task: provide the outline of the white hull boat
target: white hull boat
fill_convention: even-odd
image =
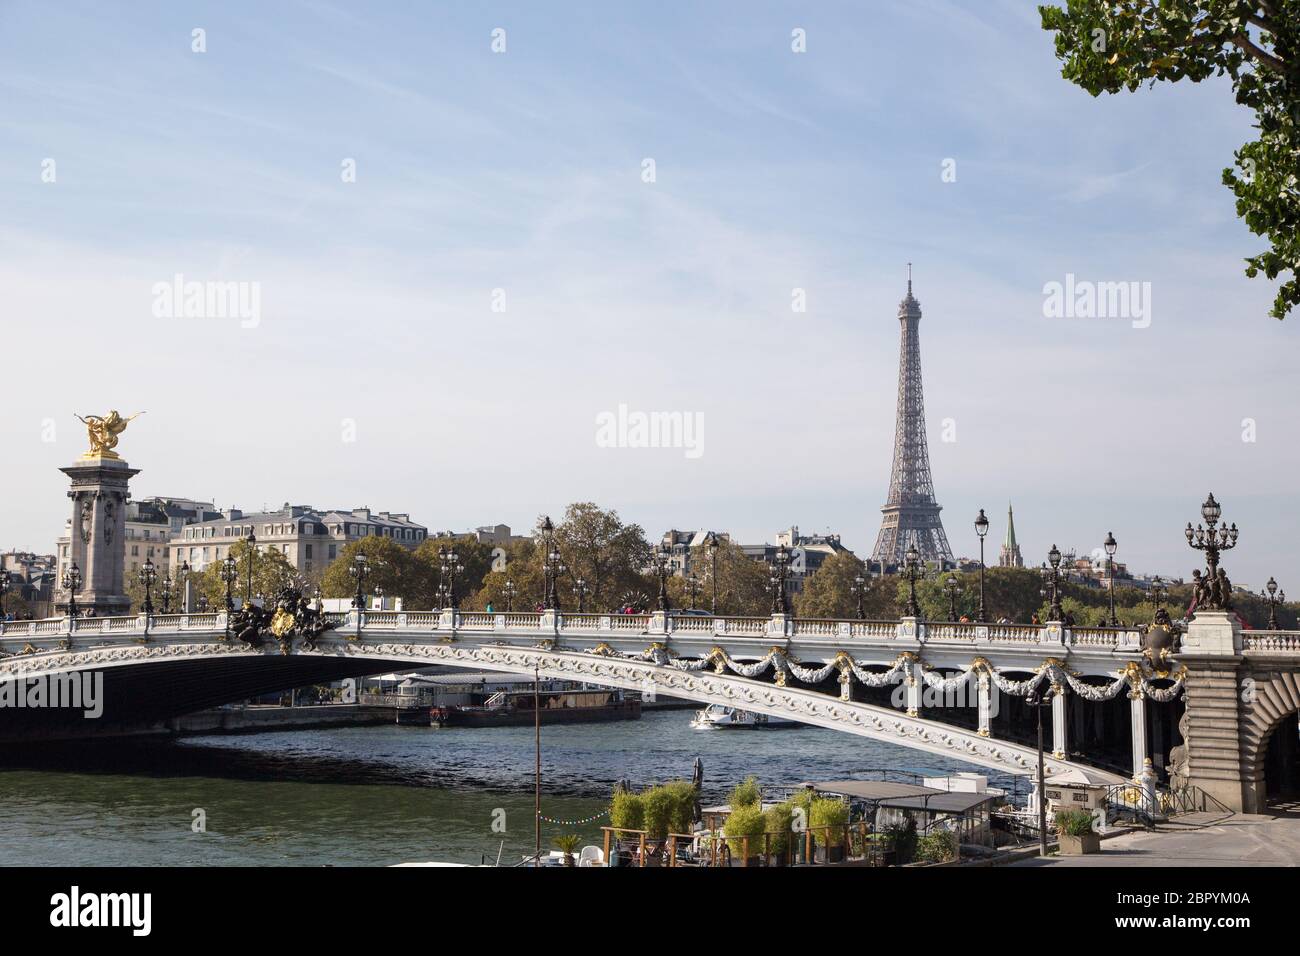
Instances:
[[[696,729],[767,728],[799,727],[798,722],[789,719],[761,714],[719,704],[714,704],[696,713],[690,725]]]

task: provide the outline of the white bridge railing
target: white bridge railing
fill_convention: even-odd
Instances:
[[[428,611],[363,611],[360,623],[361,633],[444,634],[448,632],[499,633],[628,637],[640,635],[706,638],[710,635],[804,641],[809,643],[855,641],[867,643],[902,641],[941,645],[1053,645],[1086,649],[1135,651],[1141,648],[1141,633],[1127,628],[1064,627],[1058,624],[1037,625],[930,622],[906,618],[892,622],[849,619],[800,619],[778,614],[767,617],[742,617],[689,614],[603,614],[555,612],[492,612]],[[144,616],[55,618],[32,621],[0,622],[0,652],[13,653],[15,644],[96,636],[132,639],[149,636],[225,632],[225,612]],[[1250,632],[1249,648],[1300,652],[1300,632]],[[355,631],[358,623],[355,611],[326,613],[325,617],[342,632]]]

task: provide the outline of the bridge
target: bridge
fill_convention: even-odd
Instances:
[[[103,714],[91,721],[69,708],[0,709],[0,741],[96,736],[137,730],[172,716],[293,686],[431,664],[527,673],[735,706],[921,750],[1012,774],[1036,774],[1037,748],[993,736],[995,700],[1053,688],[1047,774],[1083,783],[1116,784],[1128,777],[1070,756],[1068,708],[1127,696],[1133,728],[1132,777],[1148,773],[1147,708],[1176,702],[1184,686],[1183,670],[1145,654],[1140,632],[1123,629],[924,622],[796,619],[780,613],[764,618],[653,614],[411,612],[355,611],[324,615],[332,627],[311,638],[266,633],[256,645],[228,636],[225,613],[49,619],[0,625],[0,681],[28,681],[92,673],[103,674]],[[967,691],[977,717],[971,728],[946,723],[941,708],[926,706],[927,696],[947,699]],[[880,700],[882,689],[893,692],[899,707]]]
[[[766,618],[653,614],[406,612],[356,610],[324,616],[332,626],[313,639],[267,634],[255,645],[229,636],[225,613],[51,619],[0,624],[0,686],[103,674],[103,714],[94,720],[71,708],[0,706],[0,742],[89,737],[137,731],[170,717],[295,686],[433,664],[539,675],[734,706],[903,746],[1020,776],[1036,773],[1037,748],[993,735],[995,699],[1014,699],[1052,687],[1047,774],[1063,780],[1102,784],[1150,780],[1153,714],[1176,708],[1177,739],[1167,740],[1171,783],[1194,783],[1230,808],[1257,813],[1265,807],[1273,776],[1294,773],[1300,690],[1300,631],[1243,631],[1234,614],[1219,610],[1198,611],[1179,642],[1161,649],[1139,631],[1128,629],[928,622],[908,617],[895,621],[797,619],[778,613]],[[1070,746],[1071,710],[1121,704],[1126,697],[1131,733],[1131,776],[1095,764]],[[942,708],[926,706],[926,695],[949,695],[972,690],[977,716],[972,727],[955,726]],[[900,706],[889,706],[888,694],[901,695]]]

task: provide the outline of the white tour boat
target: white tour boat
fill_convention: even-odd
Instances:
[[[786,718],[776,717],[719,704],[713,704],[697,712],[691,723],[692,727],[696,729],[751,728],[764,728],[795,727],[799,726],[798,722]]]

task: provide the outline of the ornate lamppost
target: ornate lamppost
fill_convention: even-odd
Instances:
[[[920,555],[914,544],[909,546],[904,556],[904,569],[908,579],[909,587],[909,597],[906,607],[906,617],[918,618],[921,611],[916,592],[916,581],[920,565]]]
[[[1152,580],[1150,590],[1153,602],[1158,613],[1163,607],[1168,591],[1167,586],[1160,576],[1156,575]]]
[[[191,569],[187,561],[183,561],[180,566],[176,574],[176,582],[179,589],[182,601],[182,609],[183,613],[190,613],[189,594],[189,582],[191,573]]]
[[[865,619],[865,609],[864,602],[868,587],[868,580],[861,571],[855,576],[850,588],[851,593],[856,597],[856,616],[859,621]]]
[[[1285,603],[1285,592],[1279,590],[1277,583],[1271,575],[1263,592],[1261,590],[1261,596],[1269,606],[1269,613],[1268,630],[1281,630],[1276,612],[1278,606]]]
[[[699,579],[693,571],[686,576],[686,585],[690,595],[690,609],[695,611],[699,587]]]
[[[658,600],[659,608],[664,614],[668,614],[671,610],[667,589],[667,581],[670,574],[671,564],[671,553],[667,545],[662,545],[653,552],[654,569],[659,579],[659,587]]]
[[[1109,531],[1103,545],[1106,555],[1106,564],[1108,583],[1109,615],[1108,626],[1117,628],[1119,623],[1115,612],[1115,590],[1114,586],[1115,568],[1113,557],[1117,549],[1117,542]]]
[[[245,594],[245,604],[251,604],[253,599],[252,588],[253,573],[256,550],[256,538],[255,534],[251,530],[246,540],[248,548],[247,576]]]
[[[456,577],[464,572],[464,566],[460,563],[458,554],[453,546],[451,547],[440,547],[438,554],[446,590],[446,605],[454,610],[459,608],[459,596],[456,590]]]
[[[1043,728],[1043,709],[1051,706],[1055,691],[1049,687],[1047,691],[1041,694],[1037,687],[1026,697],[1026,704],[1035,709],[1037,720],[1037,795],[1040,837],[1040,856],[1047,857],[1048,853],[1046,814],[1045,771]]]
[[[237,562],[233,555],[229,555],[220,563],[219,575],[226,587],[225,600],[225,608],[228,617],[234,607],[232,593],[233,587],[238,580],[238,569]]]
[[[980,544],[980,565],[979,588],[979,599],[976,620],[981,623],[986,623],[987,619],[985,600],[985,568],[984,545],[989,526],[989,521],[985,515],[985,511],[981,508],[974,523]]]
[[[577,613],[581,614],[585,612],[585,597],[589,590],[584,579],[578,577],[572,590],[577,597],[578,601]]]
[[[362,620],[365,607],[365,581],[370,571],[368,559],[363,551],[358,551],[349,567],[349,573],[356,582],[356,590],[352,603],[356,618],[356,629],[355,640],[360,641],[361,637]]]
[[[558,585],[558,577],[566,571],[560,553],[554,544],[554,526],[549,516],[546,516],[541,529],[543,533],[545,551],[543,557],[545,595],[543,604],[547,610],[559,610]]]
[[[162,599],[162,614],[166,615],[170,613],[170,609],[172,593],[172,580],[170,575],[164,576],[160,587],[160,591]]]
[[[1049,600],[1049,620],[1059,622],[1063,619],[1064,615],[1060,600],[1062,574],[1060,567],[1062,554],[1054,543],[1048,554],[1048,565],[1042,566],[1041,571],[1045,586],[1046,595]]]
[[[10,588],[10,582],[8,572],[0,570],[0,623],[5,620],[4,605],[3,607],[4,598]]]
[[[63,588],[69,592],[67,615],[74,622],[80,614],[76,603],[75,596],[80,590],[82,586],[82,575],[77,565],[74,561],[64,572],[62,583]]]
[[[706,540],[707,551],[710,562],[710,574],[712,591],[711,608],[711,614],[717,616],[718,583],[717,570],[717,558],[722,546],[715,532],[709,531]]]
[[[156,581],[156,568],[150,557],[146,559],[138,574],[139,581],[145,591],[145,598],[143,608],[146,620],[146,631],[149,618],[153,615],[152,594],[152,589]]]
[[[957,597],[962,593],[962,589],[959,584],[958,579],[953,575],[949,575],[946,580],[944,589],[949,599],[949,622],[958,622],[957,601]]]
[[[507,612],[512,612],[513,608],[513,600],[518,590],[511,579],[507,579],[503,588],[503,593],[506,599],[507,608]]]
[[[1216,610],[1231,610],[1231,585],[1224,571],[1219,568],[1220,553],[1236,546],[1238,530],[1234,522],[1231,526],[1218,526],[1222,508],[1211,493],[1201,507],[1201,514],[1206,526],[1198,525],[1195,530],[1188,522],[1185,533],[1189,546],[1206,553],[1208,580],[1193,582],[1197,607]],[[1199,572],[1193,572],[1194,579],[1199,578]]]
[[[376,599],[377,607],[378,610],[384,610],[384,605],[383,601],[384,597],[384,589],[381,585],[377,585],[373,592]]]
[[[785,545],[780,545],[776,551],[770,572],[770,581],[769,588],[772,594],[772,602],[771,613],[790,615],[790,605],[788,593],[788,582],[790,558],[789,552]]]

